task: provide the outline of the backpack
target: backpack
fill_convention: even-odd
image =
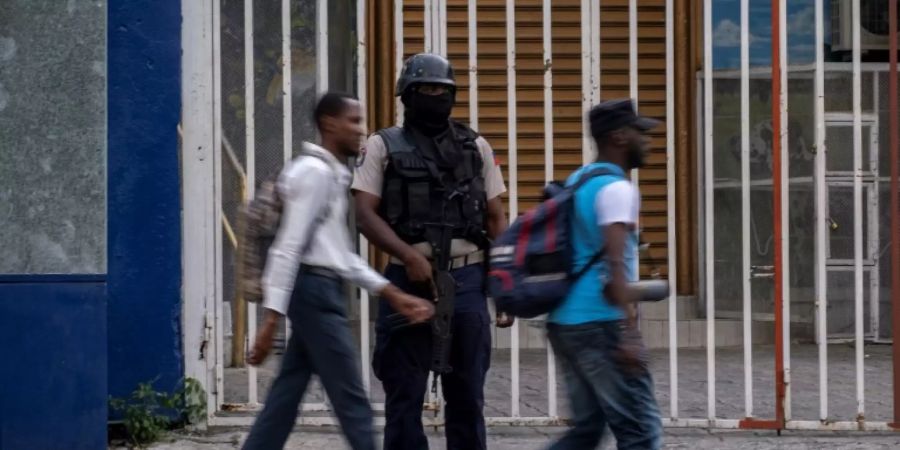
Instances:
[[[531,318],[551,312],[563,302],[573,284],[583,276],[599,261],[603,254],[602,250],[593,256],[586,265],[580,268],[575,267],[573,245],[573,222],[575,215],[575,192],[586,183],[597,176],[619,175],[608,168],[599,167],[582,174],[576,182],[569,186],[561,187],[552,185],[547,188],[550,198],[518,219],[500,236],[496,239],[490,250],[490,268],[487,285],[490,297],[494,299],[497,310],[522,318]]]
[[[283,204],[278,188],[278,175],[267,178],[257,189],[254,198],[239,211],[239,224],[237,274],[237,289],[239,297],[251,303],[260,303],[263,298],[263,275],[270,247],[274,242],[281,223]],[[309,236],[300,256],[308,251],[317,230],[330,212],[330,207],[326,206],[326,210],[319,214],[309,229]],[[317,158],[330,165],[328,161],[318,154],[310,152],[302,152],[299,157],[309,156]]]

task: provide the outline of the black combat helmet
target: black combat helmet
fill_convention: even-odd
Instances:
[[[413,85],[427,83],[446,85],[456,89],[456,84],[453,69],[448,60],[439,55],[427,53],[422,53],[411,56],[405,63],[397,82],[396,91],[396,95],[400,96]]]

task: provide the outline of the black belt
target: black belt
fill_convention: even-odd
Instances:
[[[300,269],[301,273],[323,277],[339,281],[343,278],[335,271],[331,269],[324,267],[305,264],[301,264]]]

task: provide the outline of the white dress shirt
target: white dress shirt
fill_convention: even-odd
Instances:
[[[346,221],[348,209],[348,190],[352,176],[346,165],[339,162],[332,153],[314,144],[304,143],[304,152],[315,153],[323,159],[301,155],[289,164],[279,177],[278,186],[283,203],[281,224],[274,242],[269,251],[264,271],[264,307],[283,314],[287,312],[300,263],[332,270],[344,279],[375,294],[389,283],[356,254],[352,246]],[[317,217],[329,209],[328,215],[314,231],[314,236],[310,237],[310,231]],[[301,254],[309,239],[313,239],[305,255]]]

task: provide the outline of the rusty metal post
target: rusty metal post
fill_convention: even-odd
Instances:
[[[679,295],[692,295],[696,293],[697,252],[696,237],[697,233],[695,204],[696,198],[696,178],[694,169],[696,153],[693,138],[695,128],[695,73],[698,67],[695,57],[696,36],[692,28],[692,0],[675,0],[674,16],[675,78],[674,88],[675,92],[675,179],[668,181],[676,183],[676,230],[674,238],[677,242],[677,287]]]

